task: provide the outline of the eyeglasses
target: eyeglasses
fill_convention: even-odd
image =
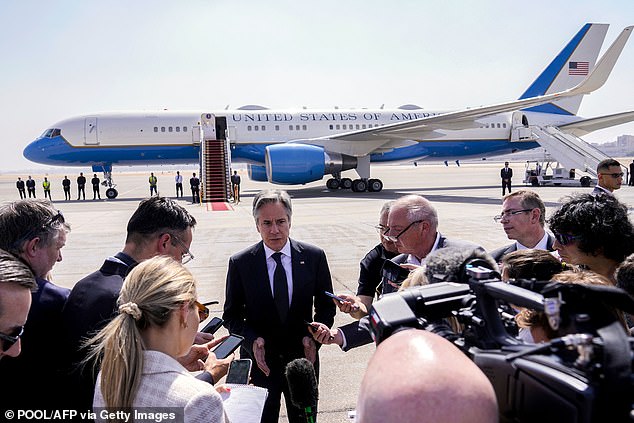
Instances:
[[[16,344],[24,332],[24,325],[16,329],[17,335],[8,335],[0,332],[0,340],[2,340],[2,351],[5,352],[12,348],[14,344]]]
[[[170,233],[169,234],[176,242],[185,252],[181,254],[181,264],[185,264],[193,260],[194,259],[194,255],[192,254],[188,248],[184,243],[177,235]]]
[[[388,228],[387,226],[382,224],[379,224],[375,226],[374,227],[380,235],[383,235],[386,231]]]
[[[198,310],[199,320],[201,322],[202,322],[208,318],[210,314],[210,311],[208,307],[207,307],[203,304],[197,301],[194,302]]]
[[[496,223],[499,223],[504,217],[508,218],[515,215],[526,212],[530,212],[534,209],[523,209],[521,210],[508,210],[503,212],[499,215],[494,216],[493,218]]]
[[[553,234],[556,240],[563,246],[569,245],[570,244],[576,240],[582,239],[582,235],[574,235],[561,233],[557,232],[553,232]]]
[[[412,222],[406,227],[398,234],[395,236],[387,235],[388,232],[390,232],[391,228],[386,228],[384,234],[383,232],[383,237],[388,241],[396,243],[401,236],[415,224],[423,222],[423,220],[418,220],[413,222]]]
[[[602,175],[611,176],[611,177],[616,179],[618,178],[622,178],[624,175],[624,173],[622,172],[618,173],[599,173]]]

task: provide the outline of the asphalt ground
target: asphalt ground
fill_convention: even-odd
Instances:
[[[389,166],[373,166],[373,177],[382,179],[385,188],[379,193],[355,193],[348,191],[329,191],[325,189],[325,180],[299,187],[293,186],[286,187],[293,200],[293,213],[291,237],[317,245],[326,251],[336,293],[356,293],[360,259],[378,243],[378,235],[373,227],[377,223],[379,210],[384,202],[408,194],[420,194],[430,200],[438,210],[440,230],[446,237],[474,241],[489,251],[509,242],[501,228],[492,218],[501,211],[501,188],[499,172],[503,162],[487,162],[482,163],[440,164]],[[37,197],[42,197],[41,182],[46,175],[52,182],[52,194],[55,206],[61,210],[73,229],[62,252],[63,260],[54,267],[52,280],[59,285],[71,288],[79,279],[99,268],[106,257],[120,251],[124,244],[126,224],[139,202],[149,195],[148,177],[151,170],[158,178],[159,194],[175,198],[174,170],[149,169],[142,172],[120,170],[113,175],[120,195],[116,200],[92,200],[91,186],[87,186],[87,201],[76,201],[75,179],[80,170],[90,176],[92,172],[82,169],[67,173],[73,182],[71,201],[63,201],[61,182],[64,174],[50,173],[31,174],[37,180]],[[185,197],[177,201],[194,215],[198,222],[190,250],[196,258],[187,265],[199,282],[199,296],[202,301],[218,300],[221,304],[211,307],[211,316],[221,316],[228,259],[233,254],[260,240],[251,213],[252,199],[259,190],[274,187],[270,184],[250,181],[243,171],[242,176],[242,201],[229,211],[211,211],[207,205],[192,204],[190,193],[185,182]],[[321,360],[319,421],[325,423],[348,421],[348,411],[355,408],[357,394],[366,365],[374,350],[373,344],[345,353],[335,346],[324,346],[320,352]],[[588,192],[592,189],[579,187],[538,187],[534,189],[546,203],[548,216],[560,203],[560,199],[574,192]],[[11,201],[20,198],[14,185],[18,175],[25,179],[28,175],[0,174],[0,202]],[[619,199],[630,206],[634,203],[634,188],[625,186],[615,193]],[[522,187],[524,163],[510,162],[515,174],[514,189]],[[342,325],[352,320],[348,315],[338,313],[334,325]],[[181,172],[187,181],[194,168],[182,168]],[[351,171],[343,174],[354,179],[355,174]],[[287,422],[284,409],[280,421]],[[227,333],[223,327],[218,334]]]

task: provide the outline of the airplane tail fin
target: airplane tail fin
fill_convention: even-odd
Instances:
[[[560,92],[576,86],[588,76],[594,68],[609,25],[605,24],[595,24],[587,23],[581,29],[519,98],[522,99]],[[579,95],[524,109],[529,111],[572,115],[576,115],[580,107],[584,95]]]

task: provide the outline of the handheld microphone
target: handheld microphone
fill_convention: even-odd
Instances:
[[[286,367],[285,373],[289,388],[291,403],[296,407],[304,410],[305,417],[307,423],[316,423],[316,410],[318,398],[318,391],[314,367],[308,360],[304,358],[292,360]]]

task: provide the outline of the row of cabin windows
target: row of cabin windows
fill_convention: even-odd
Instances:
[[[178,126],[174,127],[171,126],[167,127],[162,126],[161,128],[160,126],[160,132],[181,132],[181,127]],[[153,128],[155,133],[159,133],[159,127],[156,126]],[[188,127],[184,126],[182,128],[182,132],[187,132],[187,128]]]
[[[507,126],[507,124],[505,123],[493,123],[489,124],[487,124],[486,123],[485,128],[506,128]]]
[[[330,130],[345,130],[364,129],[381,126],[382,125],[376,124],[347,124],[339,125],[341,124],[332,125],[332,124],[328,126]],[[249,125],[247,127],[247,131],[266,131],[266,125],[257,125],[253,126]],[[289,125],[288,129],[291,131],[296,130],[296,131],[303,130],[307,130],[307,125]],[[279,131],[281,126],[275,125],[274,127],[275,131]]]

